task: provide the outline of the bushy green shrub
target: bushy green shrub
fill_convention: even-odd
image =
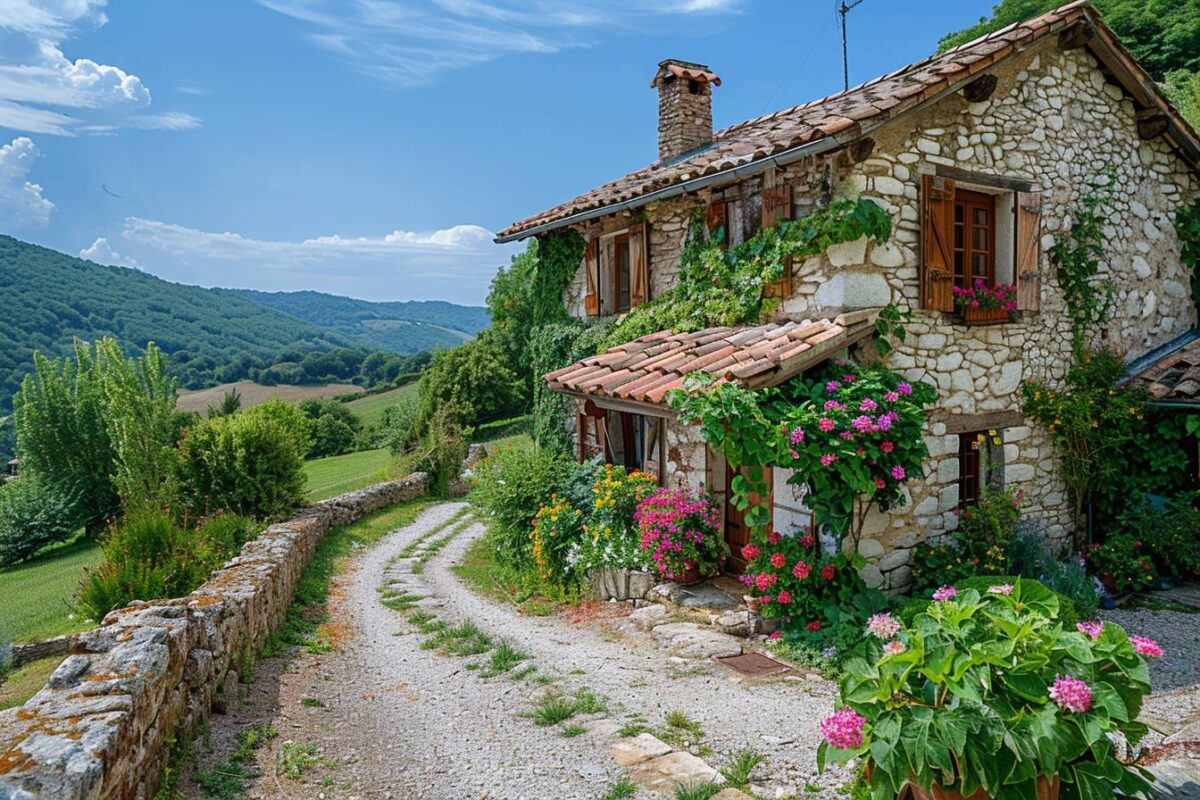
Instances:
[[[1159,574],[1177,578],[1186,578],[1200,575],[1200,513],[1192,504],[1193,496],[1185,496],[1169,501],[1163,509],[1156,508],[1147,501],[1132,504],[1118,520],[1118,530],[1142,542],[1146,553],[1152,560]]]
[[[1012,584],[1020,578],[1028,584],[1042,582],[1016,575],[987,575],[963,578],[955,581],[947,581],[944,585],[952,586],[960,593],[970,589],[985,595],[990,587],[999,585]],[[1074,599],[1047,586],[1057,599],[1059,604],[1058,618],[1066,629],[1073,630],[1076,623],[1082,618],[1091,618],[1096,608],[1094,601],[1089,607],[1081,611],[1076,605]],[[915,594],[900,603],[897,615],[907,625],[911,625],[916,616],[926,610],[933,601],[929,592]]]
[[[1033,523],[1021,523],[1008,548],[1008,561],[1011,572],[1024,578],[1036,579],[1054,591],[1070,598],[1079,617],[1086,618],[1093,616],[1098,606],[1098,599],[1094,579],[1089,575],[1077,556],[1070,556],[1065,559],[1058,559],[1051,550],[1047,536]]]
[[[257,408],[236,415],[206,420],[189,430],[179,446],[176,475],[179,499],[184,511],[193,518],[226,511],[261,519],[274,516],[294,507],[302,501],[305,479],[303,468],[304,441],[291,417],[277,407],[256,414]]]
[[[1008,554],[1018,525],[1022,497],[1017,491],[986,486],[977,502],[960,511],[958,527],[953,533],[934,541],[923,541],[914,548],[912,574],[914,591],[919,593],[974,575],[1002,574],[1009,571]]]
[[[472,500],[490,521],[498,562],[503,566],[516,570],[532,568],[534,563],[530,536],[533,518],[542,506],[551,504],[555,493],[570,497],[573,506],[578,508],[572,478],[584,470],[563,456],[541,449],[530,451],[503,448],[478,464],[474,470]],[[590,480],[583,484],[590,494]],[[586,468],[590,477],[595,466]]]
[[[376,443],[380,446],[389,448],[393,454],[398,455],[402,453],[410,439],[410,435],[417,417],[417,403],[416,398],[408,397],[390,405],[384,409],[378,431],[376,435]]]
[[[361,424],[358,418],[343,404],[334,400],[309,398],[299,403],[297,408],[308,418],[311,444],[306,454],[306,458],[319,458],[348,453],[355,449]]]
[[[82,523],[79,511],[77,492],[64,492],[62,486],[48,483],[30,474],[8,484],[0,485],[0,567],[5,567],[30,557],[47,545],[64,541],[77,531]]]
[[[1109,536],[1102,544],[1091,544],[1084,554],[1089,571],[1101,579],[1107,589],[1113,592],[1140,591],[1154,584],[1157,578],[1153,563],[1142,541],[1129,534],[1123,533]]]
[[[433,418],[425,433],[412,451],[412,465],[414,470],[427,473],[427,489],[435,496],[447,495],[451,483],[460,475],[469,447],[466,436],[449,409],[441,409]]]
[[[202,584],[212,571],[238,552],[241,546],[257,533],[257,526],[248,519],[231,515],[218,516],[193,529],[179,527],[165,512],[145,511],[130,515],[108,533],[102,542],[103,560],[99,566],[88,571],[80,587],[79,604],[91,618],[100,621],[109,611],[129,605],[133,600],[149,600],[183,596]]]
[[[649,550],[642,548],[642,533],[635,515],[641,502],[655,491],[657,481],[651,474],[638,471],[629,472],[624,467],[605,464],[599,471],[591,487],[591,505],[578,504],[569,487],[565,497],[577,507],[587,510],[587,523],[579,542],[568,557],[573,569],[581,573],[600,567],[609,567],[650,571],[655,566]],[[588,476],[587,472],[580,470],[579,475]]]

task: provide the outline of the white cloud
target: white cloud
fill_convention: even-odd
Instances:
[[[18,137],[8,144],[0,146],[0,224],[22,227],[46,225],[55,204],[43,196],[41,186],[27,179],[40,153],[33,141],[27,137]]]
[[[92,245],[80,251],[79,257],[96,263],[113,266],[141,268],[136,259],[126,257],[115,251],[105,237],[100,237],[95,240]]]
[[[334,0],[257,0],[262,5],[310,26],[309,40],[344,59],[366,74],[404,87],[430,83],[445,71],[469,67],[516,53],[550,53],[573,47],[586,46],[607,30],[646,31],[648,25],[684,25],[687,17],[737,11],[743,0],[665,0],[657,5],[636,0],[372,0],[345,4]]]
[[[494,245],[492,232],[481,226],[464,224],[433,231],[396,230],[382,235],[354,237],[332,234],[294,240],[255,239],[235,232],[206,231],[166,222],[133,217],[127,218],[121,235],[127,244],[121,250],[132,248],[145,268],[169,279],[201,284],[274,290],[309,288],[371,299],[424,298],[481,303],[493,274],[521,247]]]
[[[0,0],[0,126],[31,132],[68,136],[76,132],[109,132],[123,126],[173,130],[195,127],[195,118],[181,112],[146,114],[152,94],[139,77],[117,66],[99,63],[89,58],[67,58],[61,44],[81,27],[105,25],[104,0]],[[192,120],[194,124],[180,124],[182,120]]]

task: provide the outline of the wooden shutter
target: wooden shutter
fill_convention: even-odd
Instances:
[[[728,249],[730,234],[728,226],[727,204],[723,201],[714,201],[707,207],[707,224],[710,235],[721,235],[721,249]]]
[[[1016,223],[1015,227],[1016,251],[1017,304],[1019,310],[1035,311],[1040,308],[1041,191],[1036,189],[1030,192],[1016,192]]]
[[[922,182],[922,255],[921,298],[923,307],[931,310],[954,311],[953,289],[954,263],[954,204],[955,184],[952,179],[933,175],[924,175]]]
[[[629,228],[630,276],[630,306],[635,307],[649,300],[649,236],[647,223],[641,222]]]
[[[585,313],[589,316],[599,315],[599,296],[598,292],[599,280],[599,250],[598,241],[593,238],[586,244],[584,263],[586,282],[586,294],[584,299]]]
[[[764,188],[761,193],[761,206],[762,228],[774,227],[781,221],[792,219],[792,194],[790,186],[785,185],[772,188]],[[780,279],[764,288],[764,296],[786,298],[792,295],[792,261],[790,256],[785,259],[783,275]]]

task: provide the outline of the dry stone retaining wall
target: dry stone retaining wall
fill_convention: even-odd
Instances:
[[[413,500],[425,493],[425,474],[419,473],[315,504],[290,521],[272,525],[188,597],[139,604],[110,613],[99,628],[74,636],[70,644],[70,653],[52,675],[47,686],[26,703],[7,724],[0,723],[0,800],[148,800],[154,793],[170,737],[192,732],[207,719],[218,689],[237,679],[233,669],[238,654],[255,653],[268,635],[284,620],[301,575],[325,533],[393,504]]]

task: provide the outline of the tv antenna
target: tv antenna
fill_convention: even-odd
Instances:
[[[844,90],[849,90],[848,57],[847,34],[847,17],[848,13],[862,3],[864,0],[855,0],[852,2],[846,2],[846,0],[837,0],[836,13],[840,15],[841,21],[843,59],[844,85]]]

